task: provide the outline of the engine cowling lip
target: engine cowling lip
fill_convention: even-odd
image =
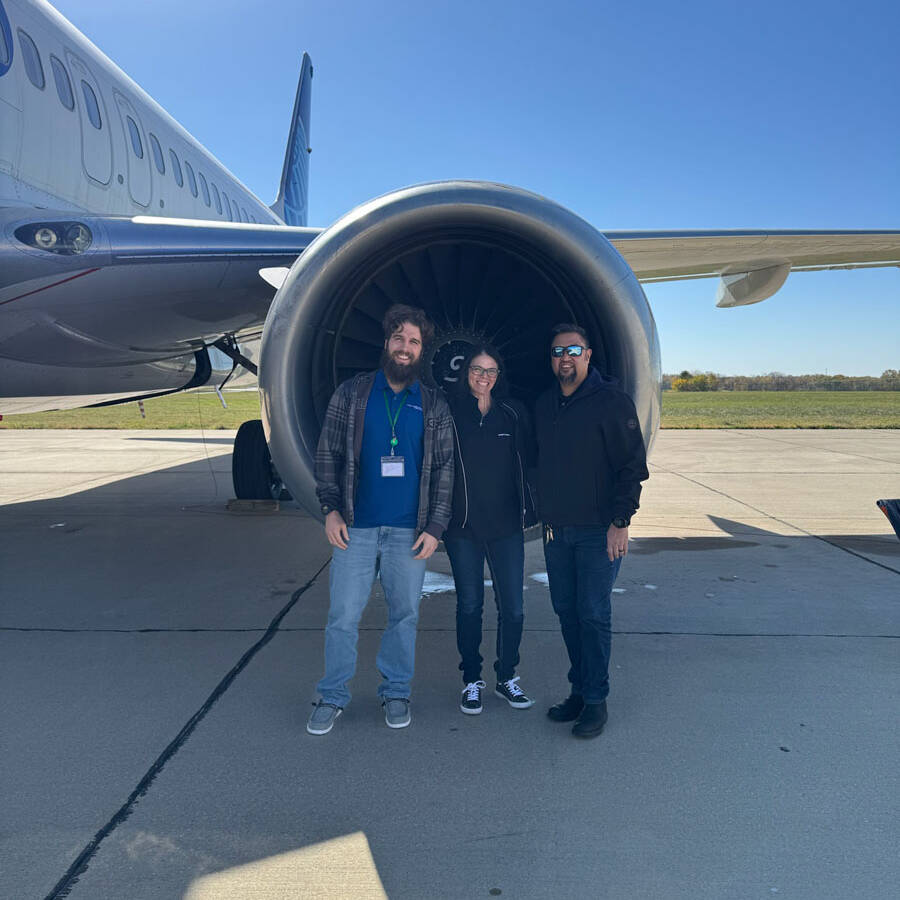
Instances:
[[[521,248],[544,248],[558,270],[585,291],[587,284],[606,298],[603,305],[605,331],[613,321],[617,340],[629,344],[629,352],[621,354],[625,369],[623,386],[634,396],[648,446],[658,426],[659,358],[655,327],[644,293],[627,263],[604,236],[577,215],[540,195],[502,185],[477,182],[441,182],[406,188],[374,199],[353,210],[316,238],[295,265],[274,299],[266,324],[260,354],[260,386],[267,439],[277,467],[292,493],[312,511],[317,510],[311,467],[318,435],[307,424],[316,417],[310,398],[303,395],[302,381],[313,385],[322,340],[318,322],[338,331],[351,299],[381,265],[386,265],[400,253],[442,238],[479,231],[488,240],[506,240]],[[656,398],[648,400],[648,374]],[[599,311],[591,306],[591,312],[599,322]]]

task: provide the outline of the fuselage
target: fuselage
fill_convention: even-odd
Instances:
[[[102,215],[151,216],[282,225],[281,219],[258,199],[173,118],[70,23],[43,0],[0,0],[0,205],[90,212]]]
[[[244,229],[264,230],[274,242],[296,241],[282,219],[250,191],[169,114],[45,0],[0,0],[0,414],[115,402],[224,380],[233,362],[210,345],[224,334],[238,336],[250,358],[273,291],[258,275],[259,264],[243,260]],[[55,255],[53,246],[23,245],[22,226],[31,222],[49,222],[61,237],[72,221],[87,223],[90,250],[82,255]],[[218,242],[236,245],[226,260],[188,254],[161,266],[141,265],[142,258],[159,254],[158,233],[142,223],[182,222],[168,245],[178,255],[184,242],[206,251],[205,235],[215,232]],[[299,251],[284,253],[277,247],[264,257],[276,265],[290,264]]]

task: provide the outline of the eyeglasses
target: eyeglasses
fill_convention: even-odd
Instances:
[[[581,357],[585,348],[580,345],[570,345],[568,346],[553,346],[551,349],[551,355],[556,358],[559,358],[566,354],[570,357]]]
[[[496,378],[499,374],[499,369],[494,367],[486,368],[476,365],[471,365],[468,371],[477,376],[486,376],[490,378]]]

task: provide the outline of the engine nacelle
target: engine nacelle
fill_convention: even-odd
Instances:
[[[436,339],[425,352],[424,379],[445,386],[461,376],[457,369],[468,344],[478,339],[491,341],[503,356],[512,393],[529,404],[552,382],[548,351],[549,331],[557,322],[575,322],[588,330],[593,346],[592,363],[603,373],[615,376],[634,401],[648,449],[659,426],[660,356],[655,322],[640,283],[623,258],[600,232],[570,211],[536,194],[493,183],[454,181],[421,185],[386,194],[353,210],[316,238],[294,265],[271,305],[264,329],[259,372],[264,428],[275,466],[294,498],[318,515],[313,468],[315,450],[328,400],[338,384],[358,371],[377,369],[384,342],[381,319],[389,305],[400,302],[423,308],[436,325]]]

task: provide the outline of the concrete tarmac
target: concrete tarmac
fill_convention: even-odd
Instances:
[[[900,544],[874,500],[900,495],[900,431],[661,431],[630,548],[615,590],[610,722],[600,739],[581,742],[544,712],[567,692],[565,653],[549,600],[541,544],[533,541],[526,551],[526,619],[519,673],[536,706],[514,711],[489,691],[481,717],[460,714],[452,584],[445,555],[433,558],[422,606],[410,729],[388,730],[376,699],[375,655],[386,616],[379,588],[363,619],[353,701],[327,737],[310,737],[304,727],[321,669],[329,551],[319,524],[295,507],[272,513],[229,513],[231,432],[0,431],[0,897],[143,898],[581,898],[894,898],[900,878],[897,799],[900,794]],[[489,674],[496,619],[489,611],[482,650]]]

